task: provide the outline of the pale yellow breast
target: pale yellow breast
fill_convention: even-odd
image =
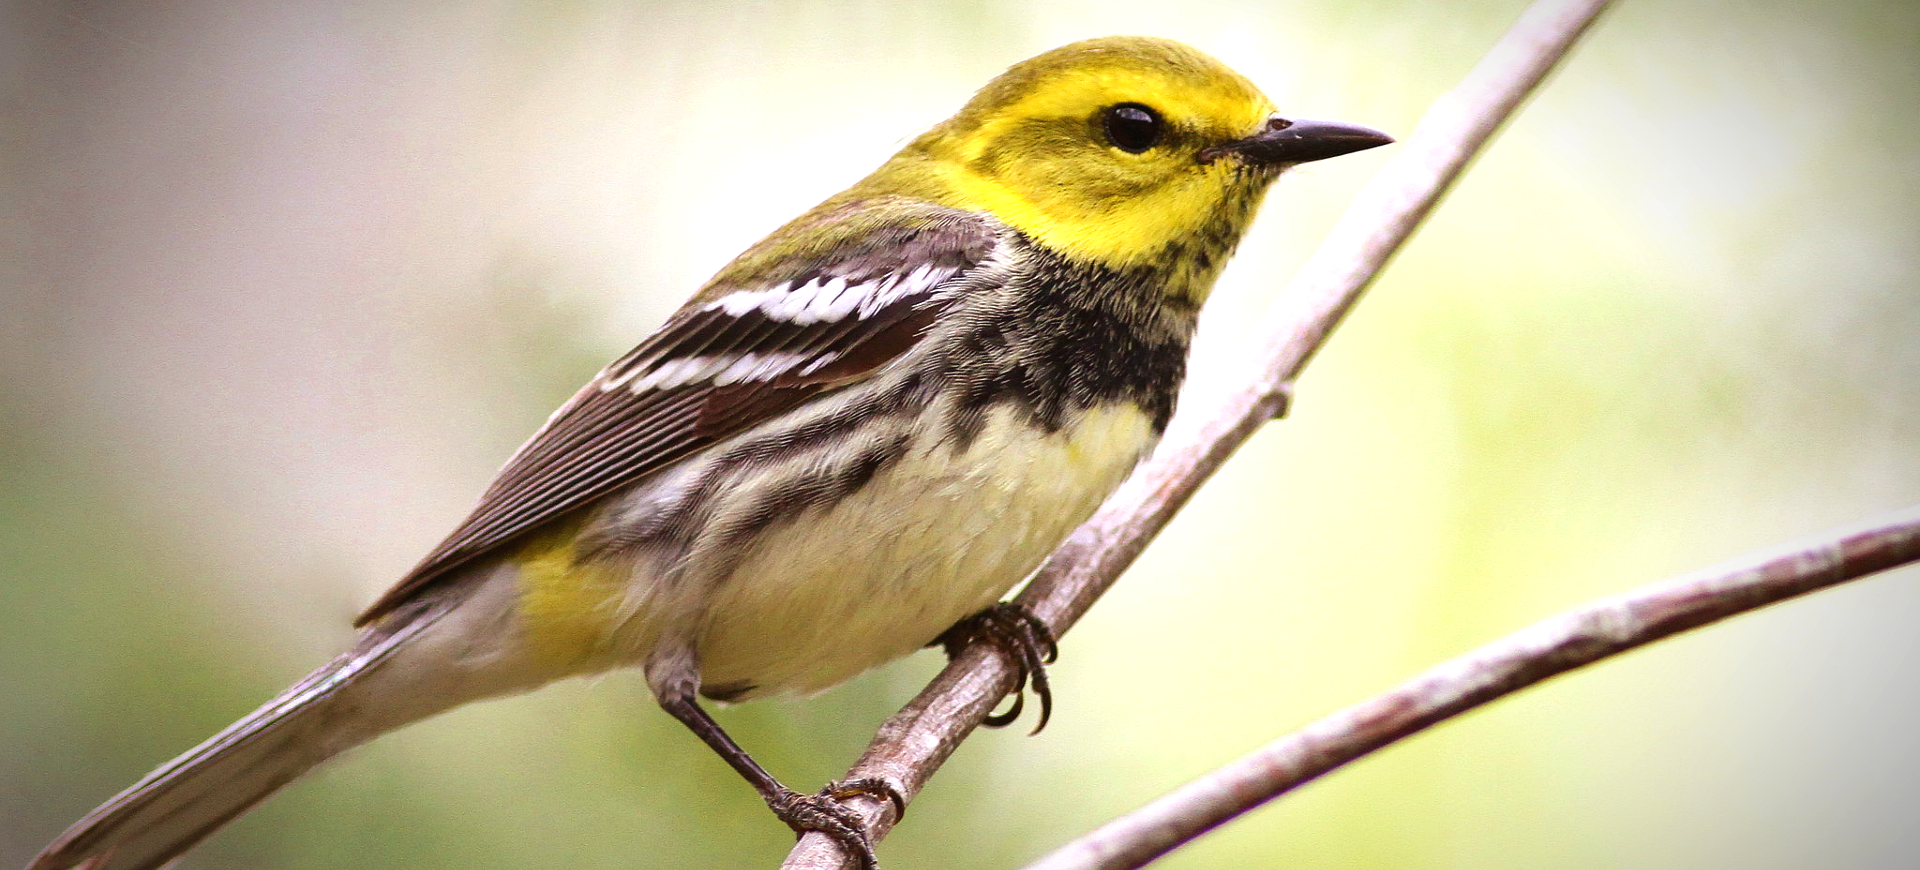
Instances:
[[[710,622],[698,645],[704,684],[754,686],[751,695],[787,690],[812,693],[919,648],[960,619],[997,600],[1022,579],[1119,484],[1151,446],[1154,436],[1147,415],[1130,405],[1087,411],[1056,433],[1042,434],[1026,426],[1010,408],[992,412],[981,434],[960,454],[931,436],[838,505],[811,511],[770,531],[705,604]]]

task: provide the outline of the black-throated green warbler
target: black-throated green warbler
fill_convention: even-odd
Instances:
[[[1042,635],[1024,615],[993,606],[1128,474],[1169,421],[1199,307],[1270,184],[1284,168],[1390,142],[1368,128],[1284,118],[1248,80],[1193,48],[1155,38],[1109,38],[1068,45],[1015,66],[865,179],[780,229],[727,266],[664,326],[590,382],[512,457],[469,518],[365,615],[357,647],[76,823],[30,870],[155,868],[317,763],[377,735],[464,702],[623,666],[641,666],[657,699],[745,776],[789,825],[829,832],[870,866],[873,855],[857,818],[833,798],[885,785],[843,782],[816,796],[788,791],[741,751],[696,703],[821,690],[956,631],[993,637],[1034,668]]]

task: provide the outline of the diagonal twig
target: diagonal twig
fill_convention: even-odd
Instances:
[[[1282,296],[1299,302],[1296,308],[1277,307],[1269,317],[1268,337],[1254,353],[1247,386],[1200,408],[1191,399],[1157,452],[1041,566],[1018,600],[1060,633],[1073,624],[1128,566],[1206,479],[1261,425],[1284,411],[1294,378],[1375,277],[1491,137],[1564,56],[1610,2],[1606,0],[1538,0],[1454,90],[1439,99],[1392,163],[1368,186]],[[853,778],[885,777],[909,800],[1014,685],[1015,670],[997,654],[977,643],[961,653],[909,704],[885,723],[848,775]],[[823,834],[805,834],[782,866],[788,870],[824,870],[848,866],[840,850]],[[877,840],[897,821],[886,801],[857,797],[848,800]]]
[[[1246,812],[1365,755],[1446,720],[1557,675],[1654,641],[1778,602],[1920,560],[1920,506],[1856,528],[1829,534],[1811,543],[1753,555],[1599,601],[1538,623],[1436,667],[1394,689],[1335,713],[1202,776],[1068,844],[1028,866],[1025,870],[1131,870]]]

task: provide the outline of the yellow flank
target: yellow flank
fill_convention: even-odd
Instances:
[[[518,613],[529,651],[541,664],[564,670],[581,670],[612,652],[611,630],[626,596],[626,573],[591,563],[583,564],[576,558],[575,547],[584,520],[574,518],[522,544],[512,561],[518,570]]]

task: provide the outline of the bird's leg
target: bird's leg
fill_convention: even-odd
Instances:
[[[1058,652],[1056,640],[1048,625],[1019,603],[1002,601],[962,620],[935,639],[934,643],[942,646],[950,659],[975,641],[984,641],[997,647],[1007,654],[1017,669],[1017,677],[1012,704],[1006,712],[987,716],[982,723],[990,727],[1002,727],[1016,721],[1023,709],[1024,693],[1029,683],[1042,706],[1039,721],[1031,733],[1038,734],[1049,722],[1052,702],[1046,665],[1056,661]]]
[[[691,652],[674,655],[655,655],[646,667],[647,677],[660,706],[689,729],[753,786],[777,817],[798,833],[818,831],[834,839],[866,870],[878,870],[878,862],[861,816],[837,800],[861,793],[887,799],[894,807],[896,820],[904,814],[905,799],[897,789],[883,779],[865,778],[833,782],[818,794],[802,794],[784,786],[743,750],[698,703],[699,678]]]

